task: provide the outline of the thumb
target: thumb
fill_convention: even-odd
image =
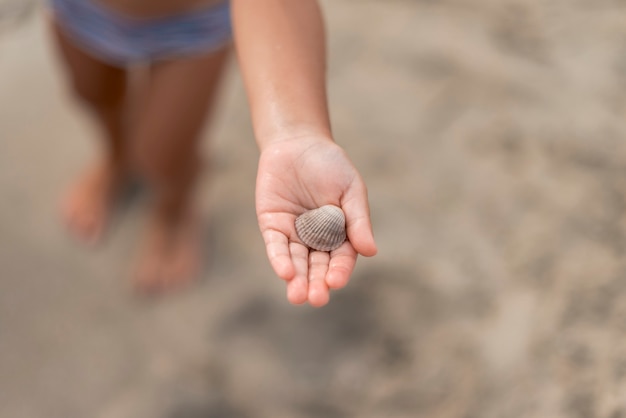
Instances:
[[[356,251],[360,254],[368,257],[376,255],[377,248],[374,240],[370,214],[366,186],[360,178],[357,178],[343,197],[341,204],[343,210],[346,218],[346,225],[348,238]]]

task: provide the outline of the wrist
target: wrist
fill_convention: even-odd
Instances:
[[[330,129],[323,127],[304,124],[297,124],[299,125],[279,127],[272,129],[255,132],[256,141],[261,151],[271,146],[281,143],[291,141],[315,141],[334,142]]]

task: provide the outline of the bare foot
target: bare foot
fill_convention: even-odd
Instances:
[[[124,179],[124,174],[120,168],[104,159],[91,165],[82,173],[65,198],[62,204],[62,215],[69,230],[75,237],[88,244],[96,244],[102,236],[115,202],[118,193]]]
[[[175,220],[156,215],[150,220],[139,255],[134,276],[135,283],[137,290],[147,293],[152,293],[171,290],[183,287],[191,282],[199,273],[201,262],[201,240],[200,223],[197,214],[186,214]]]

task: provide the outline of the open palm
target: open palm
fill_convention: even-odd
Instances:
[[[328,139],[315,137],[287,140],[272,144],[263,150],[259,164],[256,189],[256,207],[259,224],[266,246],[268,258],[277,275],[287,281],[287,296],[290,303],[299,304],[307,301],[314,306],[323,306],[329,301],[329,289],[338,289],[346,285],[355,266],[357,255],[372,256],[377,252],[373,237],[365,184],[345,153],[338,145]],[[341,207],[345,213],[348,239],[337,249],[329,253],[308,249],[296,235],[294,222],[297,216],[305,211],[331,203]]]

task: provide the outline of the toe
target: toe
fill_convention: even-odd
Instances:
[[[161,265],[161,258],[157,252],[153,252],[149,253],[144,253],[139,259],[134,274],[134,283],[137,290],[143,293],[154,293],[159,291],[163,285],[163,269]]]
[[[167,260],[167,264],[165,267],[164,265],[166,286],[169,289],[175,289],[184,287],[190,283],[196,276],[198,272],[198,262],[195,256],[189,253],[185,252],[184,253],[174,254],[174,256]]]

